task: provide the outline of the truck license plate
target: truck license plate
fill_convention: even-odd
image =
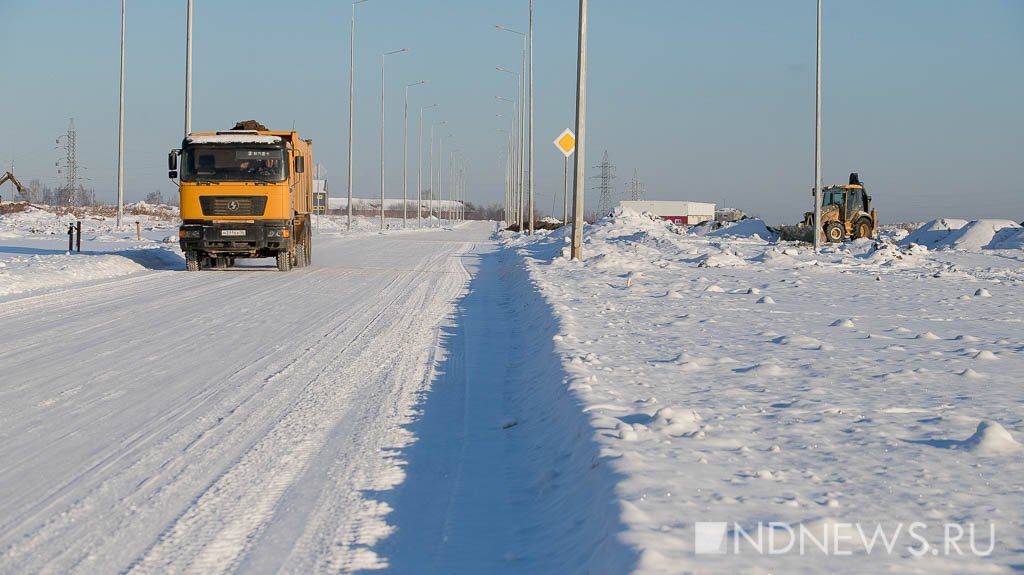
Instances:
[[[221,236],[245,236],[246,234],[245,230],[239,230],[228,229],[224,230],[221,230]]]

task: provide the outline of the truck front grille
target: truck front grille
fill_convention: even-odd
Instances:
[[[265,212],[267,200],[266,196],[202,196],[199,198],[203,214],[207,216],[262,216]]]

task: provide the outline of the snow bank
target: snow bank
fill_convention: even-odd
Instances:
[[[900,242],[906,245],[912,243],[933,247],[939,242],[948,237],[952,232],[961,228],[967,224],[967,220],[947,218],[933,220],[928,222],[906,237]]]
[[[132,250],[121,254],[101,253],[17,255],[0,260],[0,296],[60,288],[143,272],[149,269],[170,269],[183,267],[183,259],[169,249],[154,248],[149,250]]]
[[[1014,221],[998,219],[982,219],[969,221],[954,219],[939,219],[929,222],[899,242],[902,245],[916,244],[926,246],[931,249],[940,249],[960,251],[978,251],[984,249],[1024,249],[1024,236],[1021,232],[1021,226]]]
[[[989,247],[998,231],[1008,228],[1020,229],[1020,225],[1010,220],[994,220],[984,219],[972,221],[950,234],[945,238],[936,243],[934,247],[956,250],[975,251]]]
[[[726,237],[758,239],[768,241],[772,241],[778,238],[778,234],[770,230],[764,221],[756,218],[752,218],[733,223],[725,224],[721,228],[707,233],[707,237],[714,237],[719,238]]]

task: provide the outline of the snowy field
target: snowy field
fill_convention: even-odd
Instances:
[[[1024,400],[1020,375],[1024,366],[1024,234],[1014,222],[948,220],[929,223],[913,235],[892,234],[877,244],[863,239],[814,254],[805,247],[769,243],[772,233],[757,219],[710,233],[680,234],[671,225],[635,214],[621,214],[588,229],[584,264],[569,261],[564,230],[533,241],[516,236],[505,241],[527,258],[531,276],[557,317],[556,349],[562,358],[567,386],[589,418],[602,455],[593,465],[609,466],[616,477],[617,516],[624,526],[618,537],[635,556],[639,573],[1012,573],[1024,569]]]
[[[775,243],[773,232],[757,220],[690,232],[632,213],[589,226],[583,264],[566,259],[565,229],[530,237],[496,233],[493,222],[421,230],[391,219],[384,234],[375,218],[319,220],[312,267],[280,274],[271,260],[245,260],[239,269],[184,273],[173,212],[127,219],[121,231],[101,216],[85,216],[82,254],[66,254],[68,217],[31,210],[0,216],[0,331],[9,335],[0,359],[0,573],[554,573],[1014,573],[1024,569],[1024,405],[1019,376],[1024,360],[1024,232],[1013,221],[948,219],[826,249],[816,257],[806,246]]]

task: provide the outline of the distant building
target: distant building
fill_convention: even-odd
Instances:
[[[648,201],[621,201],[618,207],[638,212],[647,212],[657,216],[662,219],[670,221],[680,225],[693,225],[708,221],[715,220],[715,204],[685,201],[662,201],[650,200]]]
[[[747,214],[741,210],[733,208],[718,208],[715,212],[715,220],[721,222],[736,222],[747,218]]]

